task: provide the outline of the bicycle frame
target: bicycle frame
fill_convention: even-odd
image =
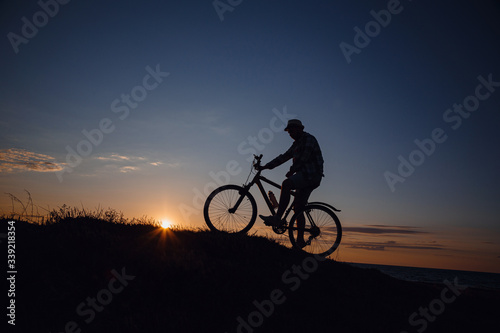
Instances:
[[[244,194],[248,193],[250,189],[253,185],[257,185],[262,196],[264,200],[272,215],[275,215],[276,213],[272,204],[263,186],[262,182],[266,183],[281,190],[281,185],[278,184],[261,175],[261,171],[260,169],[249,184],[242,186],[245,190]],[[236,202],[234,207],[229,210],[229,211],[234,213],[238,208],[245,195],[241,195],[238,201]],[[293,202],[286,210],[283,218],[286,219],[293,208],[295,202]],[[255,165],[260,165],[260,159],[262,156],[261,154],[259,157],[255,156],[257,160],[257,164]],[[289,193],[294,197],[295,193],[293,190]],[[284,228],[288,228],[287,226]]]
[[[263,186],[262,182],[267,183],[277,188],[281,189],[280,185],[276,183],[261,175],[261,171],[258,171],[250,183],[244,186],[245,193],[249,192],[250,188],[254,185],[257,185],[263,198],[267,205],[272,215],[275,215],[276,213],[272,204]],[[317,228],[317,227],[313,220],[309,215],[309,213],[305,211],[304,213],[308,218],[311,224],[311,227],[302,229],[303,231],[307,231],[314,232]],[[281,228],[283,232],[290,229],[298,230],[298,227],[290,227],[287,222],[284,226],[278,227],[273,227],[273,231],[276,228],[275,231]],[[294,207],[294,202],[292,202],[285,212],[283,218],[285,221],[290,213]],[[236,212],[236,210],[244,196],[243,194],[233,208]],[[295,197],[295,192],[291,190],[290,194]]]
[[[253,185],[257,185],[261,194],[265,201],[267,206],[272,214],[272,215],[276,215],[275,214],[274,208],[266,192],[262,183],[263,182],[264,182],[273,186],[281,190],[281,185],[278,184],[272,181],[261,175],[261,171],[258,171],[257,173],[251,182],[243,188],[249,190]]]

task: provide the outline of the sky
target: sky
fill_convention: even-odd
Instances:
[[[295,1],[94,1],[2,1],[0,13],[0,29],[2,36],[0,75],[0,213],[7,214],[20,208],[6,192],[27,203],[29,191],[39,214],[66,205],[89,209],[110,208],[123,212],[127,218],[146,216],[190,227],[204,227],[202,209],[205,198],[217,185],[246,183],[252,153],[263,153],[265,162],[286,151],[293,141],[283,129],[288,119],[299,118],[307,131],[318,139],[325,159],[325,178],[310,199],[327,202],[338,208],[344,232],[342,244],[333,257],[340,261],[482,271],[500,273],[500,184],[499,125],[500,117],[500,4],[492,0],[468,1]],[[290,164],[265,172],[267,177],[281,183]],[[256,230],[270,234],[258,220]],[[263,204],[258,213],[267,213]]]

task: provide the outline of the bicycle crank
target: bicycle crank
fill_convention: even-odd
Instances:
[[[287,226],[287,222],[284,220],[282,220],[282,224],[279,226],[273,226],[272,229],[276,234],[282,234],[288,229]]]

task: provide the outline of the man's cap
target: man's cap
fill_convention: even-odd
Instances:
[[[287,121],[289,122],[288,123],[284,131],[289,131],[287,130],[291,127],[299,127],[303,129],[304,129],[304,127],[301,121],[297,119],[291,119]]]

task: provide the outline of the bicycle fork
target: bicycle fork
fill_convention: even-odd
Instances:
[[[229,213],[234,214],[237,210],[242,202],[247,193],[248,193],[250,186],[245,186],[243,191],[241,191],[239,192],[240,196],[234,206],[228,210]]]

